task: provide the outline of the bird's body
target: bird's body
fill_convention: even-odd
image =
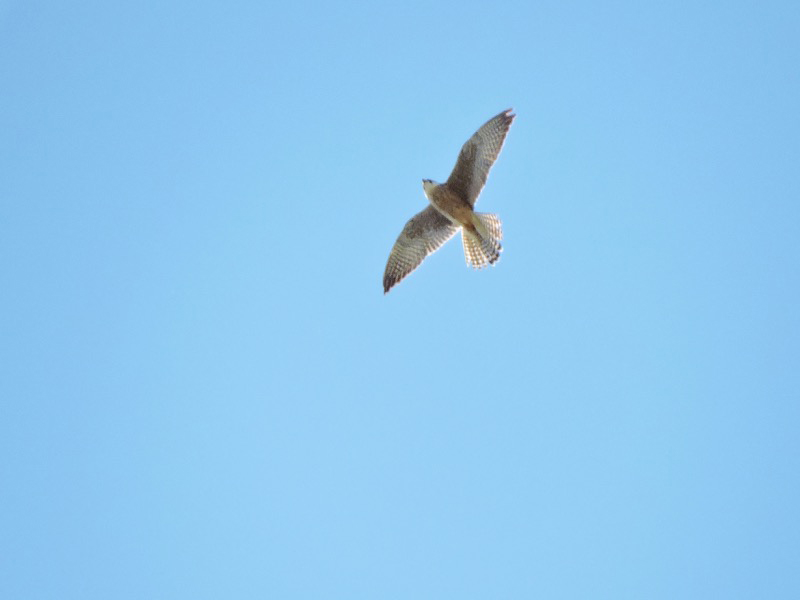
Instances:
[[[448,218],[455,224],[461,226],[466,226],[471,223],[471,216],[474,211],[467,201],[462,197],[451,190],[445,185],[438,184],[430,180],[423,180],[423,188],[426,196],[435,209]]]
[[[395,243],[387,263],[383,281],[385,294],[392,287],[419,266],[424,258],[439,248],[461,228],[466,262],[474,268],[481,268],[498,261],[501,250],[502,229],[500,220],[496,215],[475,212],[473,208],[491,168],[499,153],[515,115],[508,110],[501,113],[482,126],[463,146],[456,164],[446,183],[439,184],[430,180],[423,180],[423,188],[430,205],[411,219],[406,225]]]

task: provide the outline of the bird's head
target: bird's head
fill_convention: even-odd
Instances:
[[[423,189],[427,196],[434,188],[438,186],[438,184],[433,181],[429,179],[423,179],[422,181],[423,185]]]

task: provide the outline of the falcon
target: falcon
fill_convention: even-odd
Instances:
[[[467,266],[478,269],[495,264],[500,257],[502,234],[501,222],[496,214],[474,212],[473,207],[486,181],[491,168],[498,156],[515,115],[508,109],[495,116],[478,129],[462,147],[454,169],[445,183],[440,184],[428,179],[422,179],[424,192],[430,204],[408,221],[396,241],[388,259],[383,280],[384,294],[418,267],[425,258],[437,250],[460,229]]]

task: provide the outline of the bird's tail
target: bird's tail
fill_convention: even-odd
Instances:
[[[501,244],[502,236],[502,229],[501,222],[498,216],[493,214],[475,212],[472,216],[474,231],[468,230],[465,226],[462,230],[462,238],[466,262],[469,266],[480,269],[488,265],[492,265],[499,259],[502,248]]]

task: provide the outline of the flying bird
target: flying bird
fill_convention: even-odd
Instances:
[[[445,183],[440,184],[428,179],[422,179],[424,193],[431,204],[408,221],[396,241],[388,259],[383,280],[384,294],[418,267],[425,258],[437,250],[461,229],[463,246],[467,265],[477,269],[496,263],[502,250],[501,242],[502,234],[501,222],[497,215],[474,212],[473,207],[485,183],[491,168],[498,156],[515,115],[508,109],[495,116],[478,129],[475,133],[462,147],[454,169]]]

